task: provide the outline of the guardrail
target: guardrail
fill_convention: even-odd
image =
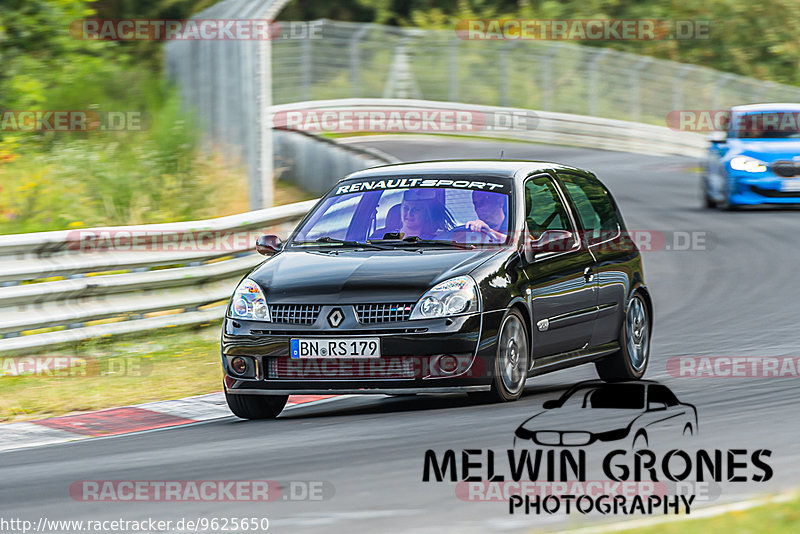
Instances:
[[[172,326],[214,322],[221,317],[226,303],[237,282],[244,274],[264,259],[253,251],[255,237],[264,233],[274,233],[285,237],[314,204],[314,200],[209,220],[164,224],[86,229],[0,236],[0,352],[19,351],[93,338]]]
[[[348,98],[283,104],[272,107],[273,126],[290,127],[315,133],[361,133],[356,126],[360,111],[364,123],[369,124],[369,114],[380,112],[379,119],[385,119],[383,128],[370,132],[399,133],[437,133],[423,128],[415,130],[408,128],[401,132],[391,129],[388,122],[396,111],[395,121],[401,121],[413,116],[407,112],[414,112],[416,125],[424,121],[416,119],[420,112],[440,113],[434,123],[439,126],[450,124],[451,128],[438,133],[482,137],[504,138],[522,141],[579,146],[583,147],[661,155],[669,154],[700,158],[704,156],[707,145],[706,135],[674,130],[667,127],[599,117],[505,107],[410,99],[360,98]],[[291,111],[300,118],[299,122],[291,120]]]
[[[309,201],[203,221],[88,229],[0,236],[0,352],[21,351],[88,339],[173,326],[213,322],[219,320],[238,279],[264,259],[253,251],[255,237],[268,232],[285,237],[316,201]],[[484,124],[495,124],[500,116],[523,112],[529,120],[520,122],[518,127],[460,132],[464,135],[495,136],[520,140],[629,151],[700,156],[704,145],[703,137],[656,126],[592,117],[487,106],[399,99],[343,99],[274,106],[275,117],[281,112],[304,110],[451,110],[480,113]],[[393,159],[374,151],[359,151],[367,161]],[[313,182],[318,190],[333,185]],[[317,161],[305,171],[319,167],[324,161]],[[298,159],[308,152],[299,152]]]

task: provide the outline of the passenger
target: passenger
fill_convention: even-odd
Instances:
[[[435,199],[418,198],[412,190],[405,193],[401,206],[401,217],[402,225],[399,231],[403,234],[403,237],[417,236],[423,239],[430,239],[434,238],[438,230],[435,218]]]

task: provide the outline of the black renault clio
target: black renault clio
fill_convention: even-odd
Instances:
[[[285,244],[275,236],[259,237],[256,250],[270,257],[241,280],[232,297],[224,321],[222,339],[225,397],[234,415],[251,419],[276,417],[291,394],[464,392],[500,402],[518,399],[528,377],[593,361],[602,380],[641,379],[648,364],[652,317],[651,297],[644,281],[640,254],[609,191],[592,173],[552,162],[506,161],[444,161],[389,165],[353,173],[335,185],[304,218]]]

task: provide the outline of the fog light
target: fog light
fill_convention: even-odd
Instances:
[[[242,375],[246,373],[247,369],[247,363],[245,359],[241,357],[234,357],[231,361],[231,369],[237,374]]]
[[[456,371],[458,365],[458,361],[455,356],[449,355],[442,355],[439,360],[439,366],[441,371],[446,374],[450,374]]]

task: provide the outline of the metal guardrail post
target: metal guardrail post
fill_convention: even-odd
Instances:
[[[509,95],[509,82],[511,75],[509,57],[510,51],[514,48],[517,43],[516,41],[509,41],[500,48],[499,53],[499,65],[500,75],[498,76],[500,85],[499,94],[499,105],[504,106],[510,106]]]
[[[350,39],[349,45],[350,97],[357,97],[361,96],[361,79],[360,75],[361,71],[360,60],[360,45],[364,36],[370,29],[371,25],[363,25],[356,31]]]
[[[589,86],[587,87],[588,95],[588,115],[593,116],[598,116],[598,101],[597,103],[598,93],[597,88],[599,84],[598,74],[599,72],[599,65],[603,58],[609,54],[611,50],[609,49],[601,49],[593,53],[589,61],[589,76],[588,74]]]
[[[449,42],[448,49],[448,98],[452,101],[456,101],[459,99],[458,74],[459,46],[461,42],[460,38],[456,37]]]
[[[693,66],[685,65],[679,71],[673,79],[672,98],[672,110],[680,110],[683,106],[683,91],[682,86],[684,78],[691,72]]]
[[[542,74],[541,79],[542,95],[540,109],[550,111],[553,109],[552,95],[553,85],[552,60],[558,49],[555,44],[550,43],[547,50],[542,56]]]
[[[631,104],[629,120],[635,121],[639,121],[641,117],[641,94],[640,73],[646,66],[653,62],[653,58],[642,58],[634,65],[631,71],[630,78],[631,93],[630,94],[630,104]]]

